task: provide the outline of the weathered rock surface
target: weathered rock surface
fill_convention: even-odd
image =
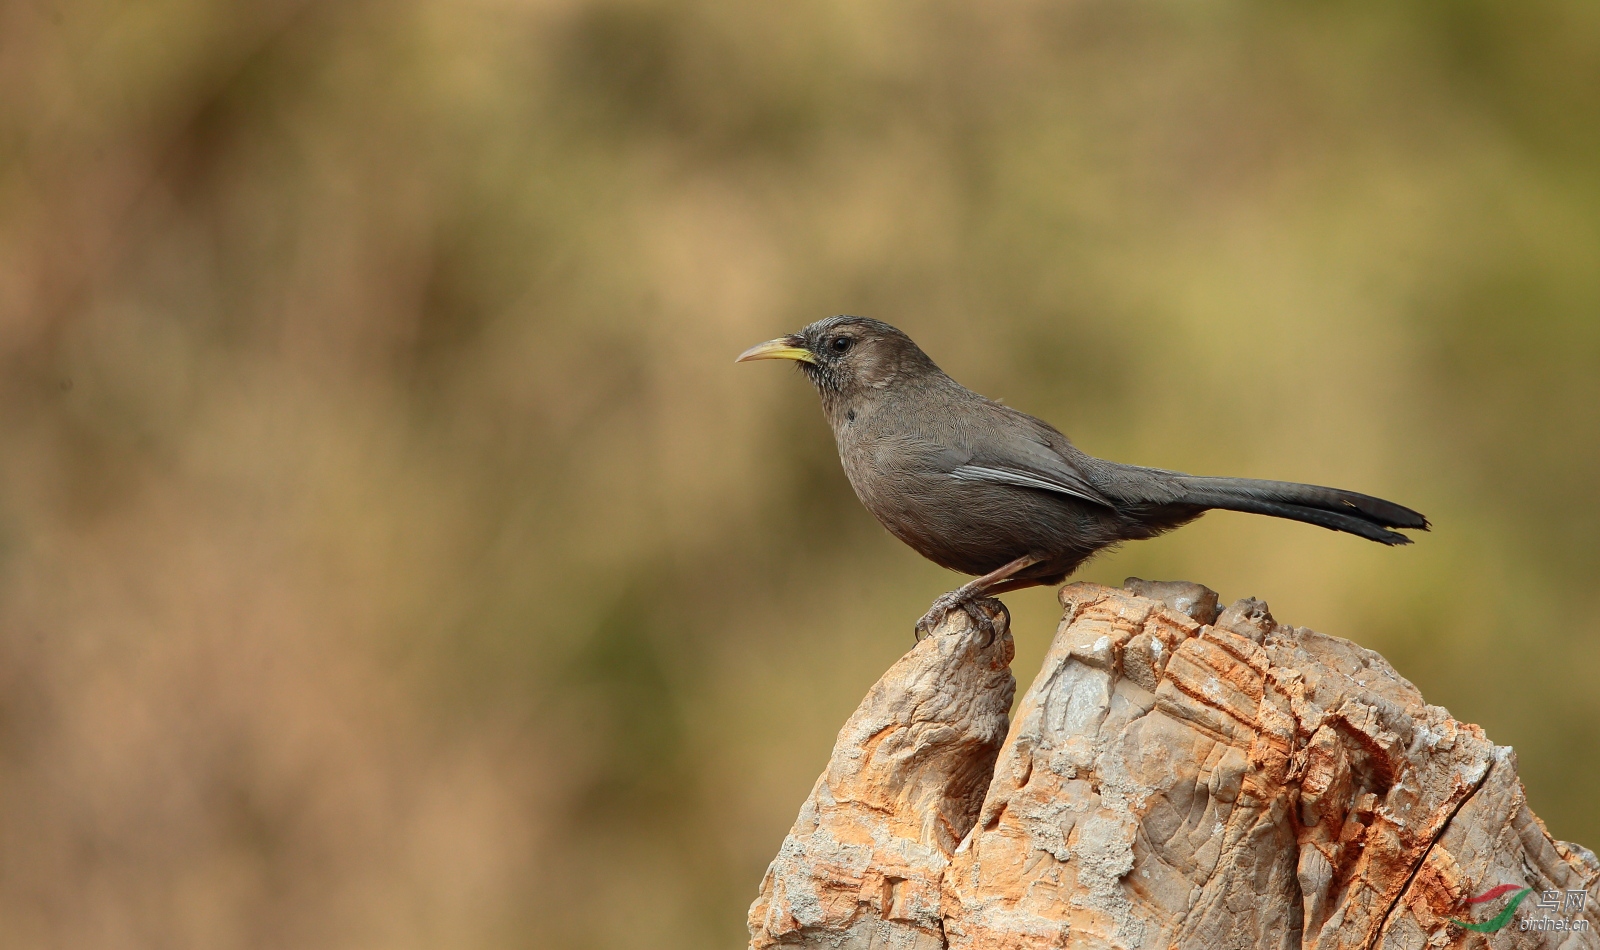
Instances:
[[[786,947],[873,948],[877,950],[934,950],[942,947],[941,880],[949,856],[975,823],[1006,729],[1016,684],[1008,667],[1015,652],[1003,608],[986,600],[992,626],[983,630],[962,611],[954,611],[939,628],[893,665],[868,694],[840,732],[828,768],[818,780],[764,879],[748,918],[753,948]]]
[[[1425,700],[1376,653],[1344,640],[1277,624],[1261,602],[1245,600],[1218,614],[1215,595],[1196,584],[1131,582],[1125,590],[1076,583],[1060,592],[1066,616],[999,752],[1011,695],[1009,633],[991,638],[959,612],[885,674],[841,733],[830,763],[768,874],[751,916],[752,947],[909,948],[1350,948],[1539,947],[1600,950],[1600,862],[1587,850],[1552,840],[1526,805],[1512,752]]]

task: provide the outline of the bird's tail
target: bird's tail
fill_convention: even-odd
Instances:
[[[1397,504],[1367,495],[1338,489],[1294,483],[1251,479],[1184,476],[1178,480],[1183,490],[1182,503],[1220,509],[1260,514],[1299,521],[1353,534],[1388,545],[1409,544],[1412,539],[1390,528],[1427,530],[1430,524],[1422,514]]]

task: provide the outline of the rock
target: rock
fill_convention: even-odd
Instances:
[[[1194,584],[1129,581],[1130,591],[1077,583],[1061,590],[1065,619],[1002,747],[995,748],[1014,686],[1000,667],[1012,656],[1008,633],[983,646],[985,635],[960,613],[884,675],[841,734],[834,755],[768,875],[751,916],[752,946],[971,948],[1364,948],[1521,947],[1600,948],[1600,863],[1584,848],[1553,841],[1526,804],[1512,753],[1424,698],[1378,654],[1345,640],[1278,624],[1260,601],[1243,600],[1218,613],[1216,595]],[[972,781],[993,772],[981,797]]]
[[[941,921],[941,878],[949,857],[976,820],[1006,728],[1016,684],[1008,667],[1015,652],[1003,606],[992,600],[978,602],[990,615],[990,628],[979,627],[964,611],[953,611],[937,629],[892,666],[868,694],[840,732],[827,770],[818,780],[765,877],[749,916],[751,947],[826,947],[841,950],[933,950],[944,946]]]
[[[1221,612],[1217,593],[1200,584],[1182,581],[1148,581],[1135,577],[1129,577],[1124,581],[1123,589],[1141,597],[1158,601],[1202,624],[1212,624]]]

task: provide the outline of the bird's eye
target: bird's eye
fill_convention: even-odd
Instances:
[[[832,339],[830,343],[831,349],[836,353],[843,353],[849,350],[853,342],[851,338],[847,336],[839,336]]]

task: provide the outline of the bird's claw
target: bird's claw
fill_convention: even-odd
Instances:
[[[954,591],[940,596],[931,604],[929,609],[917,622],[914,628],[914,638],[919,641],[933,635],[935,629],[944,619],[950,610],[961,604],[961,600],[953,596]]]
[[[959,607],[964,610],[977,626],[987,634],[985,646],[992,642],[996,634],[995,618],[990,616],[989,612],[974,599],[956,597],[954,591],[936,599],[914,628],[914,639],[918,642],[933,635],[934,631],[943,621],[950,611]],[[992,601],[999,606],[1002,614],[1007,614],[1006,608],[998,601]]]

